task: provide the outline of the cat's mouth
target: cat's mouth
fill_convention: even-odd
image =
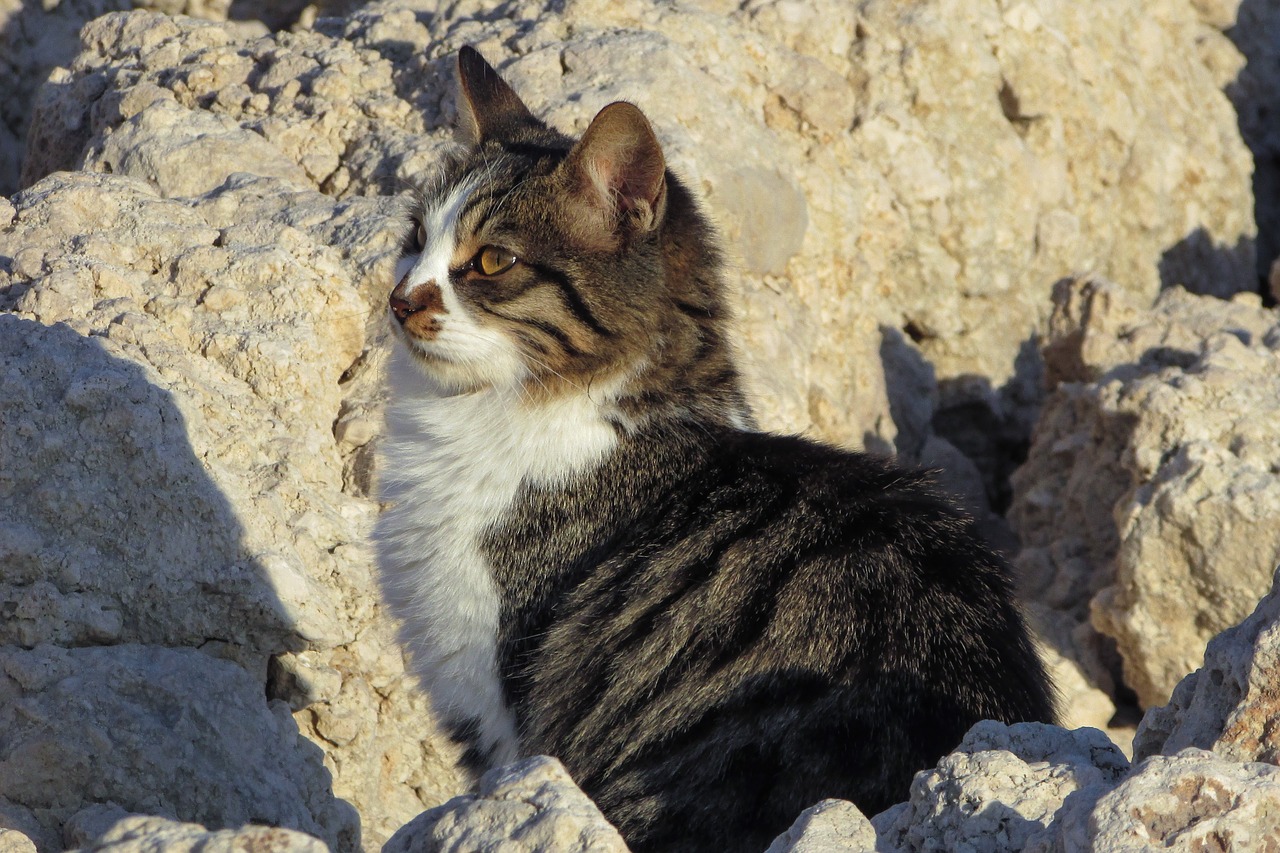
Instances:
[[[489,340],[488,336],[467,334],[465,330],[448,330],[442,327],[427,336],[415,333],[409,326],[396,324],[395,333],[419,371],[442,392],[449,394],[464,393],[490,387],[503,387],[520,383],[528,374],[528,370],[515,351]]]
[[[421,336],[408,329],[400,328],[398,334],[409,353],[417,361],[425,366],[438,365],[460,365],[464,363],[463,359],[436,340],[438,330],[429,336]]]

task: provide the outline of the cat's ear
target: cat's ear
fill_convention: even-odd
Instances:
[[[459,103],[459,112],[464,131],[475,145],[489,139],[513,139],[523,125],[539,123],[520,98],[478,51],[465,45],[458,53],[458,76],[462,97]]]
[[[658,141],[647,119],[636,106],[625,102],[615,102],[602,109],[593,120],[582,138],[572,150],[565,163],[576,198],[614,227],[623,225],[638,231],[648,231],[659,223],[665,199],[665,161]]]

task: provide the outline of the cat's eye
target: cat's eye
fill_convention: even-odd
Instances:
[[[424,250],[427,242],[427,231],[424,223],[419,223],[416,232],[416,249],[419,253]]]
[[[473,268],[485,276],[494,276],[504,273],[513,267],[517,261],[517,257],[509,250],[493,246],[484,246],[473,260]]]

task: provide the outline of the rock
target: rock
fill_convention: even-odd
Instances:
[[[1111,789],[1130,768],[1126,757],[1099,731],[1087,728],[1070,731],[1038,723],[1022,723],[1008,726],[989,720],[975,724],[955,751],[941,759],[936,769],[919,773],[912,784],[909,801],[891,808],[871,819],[878,838],[876,849],[908,851],[950,850],[983,851],[1022,851],[1049,837],[1055,816],[1069,796],[1094,800]]]
[[[1280,95],[1280,17],[1273,5],[1252,0],[1221,0],[1222,8],[1211,22],[1226,33],[1245,61],[1234,63],[1233,73],[1224,80],[1226,92],[1236,110],[1243,139],[1249,147],[1255,163],[1254,179],[1255,217],[1258,224],[1258,271],[1264,278],[1280,254],[1280,203],[1276,202],[1277,189],[1280,185],[1280,132],[1269,114]],[[1272,290],[1280,296],[1273,279]]]
[[[1280,764],[1280,732],[1274,724],[1280,717],[1280,569],[1276,570],[1271,591],[1246,620],[1209,641],[1202,666],[1178,684],[1168,705],[1148,711],[1140,725],[1134,743],[1135,757],[1142,758],[1158,754],[1172,754],[1190,746],[1207,749],[1231,761]]]
[[[0,0],[0,54],[7,59],[0,67],[0,87],[7,95],[0,103],[0,195],[10,195],[23,185],[19,180],[32,104],[38,89],[51,73],[71,62],[79,49],[78,31],[88,21],[108,12],[137,7],[152,9],[169,14],[182,14],[204,19],[226,21],[231,0],[69,0],[35,3],[18,0]],[[229,25],[247,33],[266,31],[260,22],[237,21]],[[268,2],[255,5],[270,7],[278,4]]]
[[[1133,728],[1113,727],[1117,712],[1117,705],[1110,695],[1093,684],[1076,661],[1064,655],[1052,645],[1041,643],[1038,648],[1058,698],[1059,723],[1066,729],[1075,729],[1085,727],[1100,729],[1128,755],[1131,750]]]
[[[261,685],[238,665],[195,650],[119,645],[109,647],[68,649],[40,645],[29,652],[0,646],[0,727],[6,734],[0,749],[0,796],[30,810],[46,829],[57,829],[86,803],[112,802],[132,811],[188,815],[206,825],[236,826],[253,821],[296,829],[325,840],[336,849],[351,850],[359,844],[359,821],[353,809],[332,797],[320,750],[302,738],[284,703],[264,704]]]
[[[286,179],[237,175],[201,197],[163,199],[150,183],[123,176],[79,173],[54,175],[14,198],[12,222],[0,236],[0,306],[16,313],[0,315],[0,415],[8,434],[0,449],[1,642],[16,645],[203,647],[240,662],[258,683],[256,695],[265,712],[268,691],[277,690],[295,712],[296,725],[326,751],[324,785],[365,812],[365,836],[378,844],[410,817],[458,791],[448,744],[437,744],[426,700],[408,678],[392,627],[380,619],[366,535],[377,507],[348,487],[347,467],[365,448],[339,444],[332,430],[339,413],[375,393],[378,355],[363,353],[368,303],[362,294],[383,277],[398,235],[385,230],[384,205],[371,201],[336,202]],[[84,699],[109,714],[120,697],[108,693]],[[68,781],[61,795],[69,808],[86,796]],[[218,828],[225,827],[190,809],[173,814]],[[134,771],[135,797],[144,798],[149,775]],[[129,761],[149,761],[143,747]]]
[[[26,835],[15,829],[0,829],[0,853],[36,853],[37,849],[33,841]]]
[[[96,806],[77,816],[88,823],[107,823],[101,834],[79,844],[76,850],[118,853],[141,853],[198,851],[202,853],[328,853],[329,848],[319,840],[307,834],[283,828],[250,825],[235,829],[211,831],[198,824],[182,823],[163,818],[129,814],[118,807]]]
[[[624,853],[628,849],[616,829],[609,824],[592,802],[579,790],[557,759],[537,756],[485,773],[475,794],[460,796],[419,816],[394,835],[382,849],[384,853],[459,853],[482,849],[552,853]]]
[[[145,184],[126,178],[66,174],[19,196],[17,222],[1,240],[21,261],[7,277],[11,306],[29,319],[1,315],[5,420],[15,433],[1,452],[7,488],[0,498],[15,526],[9,537],[5,597],[15,603],[0,638],[23,645],[129,642],[196,646],[213,637],[268,654],[315,645],[331,648],[354,637],[336,590],[320,580],[357,557],[338,548],[360,540],[359,525],[373,509],[341,495],[341,461],[321,451],[334,446],[330,413],[339,406],[338,378],[362,348],[363,303],[343,272],[337,251],[282,223],[219,220],[243,195],[262,191],[263,185],[224,192],[202,208],[160,199]],[[346,564],[338,574],[358,582],[358,567]]]
[[[453,142],[452,54],[464,43],[478,44],[542,116],[573,133],[610,99],[633,98],[651,115],[669,158],[724,227],[751,384],[765,425],[948,465],[950,482],[976,502],[992,498],[1041,398],[1031,336],[1049,329],[1049,284],[1078,268],[1123,281],[1142,305],[1165,282],[1223,295],[1253,285],[1247,155],[1219,86],[1236,52],[1185,0],[993,5],[972,0],[861,3],[572,1],[541,4],[376,2],[338,18],[298,12],[290,0],[259,5],[273,27],[299,20],[294,31],[271,33],[261,23],[225,22],[226,3],[164,0],[155,9],[199,13],[210,21],[133,10],[96,17],[112,0],[17,5],[9,0],[2,29],[12,59],[0,135],[0,175],[12,175],[28,115],[20,193],[0,203],[0,311],[0,417],[7,431],[0,447],[0,642],[8,654],[27,646],[95,649],[107,671],[130,671],[133,651],[219,655],[248,679],[229,700],[239,712],[284,723],[283,708],[325,760],[296,763],[298,789],[347,800],[361,813],[366,847],[462,786],[376,605],[364,539],[376,508],[368,498],[387,338],[380,321],[398,239],[399,191],[424,177]],[[45,850],[86,802],[84,791],[49,778],[36,787],[59,805],[39,813],[8,796],[0,815]],[[1061,559],[1083,561],[1090,596],[1118,575],[1093,568],[1095,541],[1049,547],[1063,537],[1051,532],[1039,547],[1052,585]],[[119,768],[120,803],[179,796],[150,790],[145,743]],[[1227,344],[1204,356],[1208,370],[1238,374],[1265,364],[1252,336],[1245,350]],[[193,794],[173,816],[223,830],[243,803],[214,807]],[[123,721],[129,698],[109,689],[77,697],[91,715]],[[1102,613],[1117,634],[1144,609],[1120,584]],[[43,704],[60,682],[23,688],[22,701]],[[1080,605],[1069,604],[1066,633],[1090,628]],[[1149,521],[1153,537],[1186,520],[1178,514]],[[68,35],[88,18],[74,59]],[[49,67],[48,80],[30,105],[26,94]],[[192,755],[191,776],[217,772]],[[339,849],[355,841],[325,828]]]
[[[766,853],[829,853],[833,851],[848,851],[852,853],[870,853],[878,848],[874,827],[854,804],[840,800],[824,800],[803,812],[789,829],[772,842]]]
[[[1273,850],[1280,833],[1280,768],[1266,764],[1229,762],[1202,750],[1186,749],[1173,756],[1155,756],[1141,763],[1117,788],[1093,802],[1082,796],[1069,801],[1054,823],[1055,837],[1027,849],[1027,853],[1088,853],[1092,851],[1133,851],[1159,849],[1183,851],[1215,850],[1252,851]]]
[[[452,137],[452,54],[464,42],[482,47],[538,112],[567,130],[581,130],[595,111],[617,97],[638,100],[654,121],[673,165],[704,193],[736,259],[745,355],[766,426],[814,432],[838,441],[891,449],[900,431],[911,433],[904,452],[915,459],[935,419],[932,405],[908,425],[893,422],[886,388],[899,380],[879,358],[884,334],[905,329],[912,348],[936,369],[941,437],[978,463],[990,492],[998,491],[1012,447],[1022,441],[1039,398],[1034,364],[1018,354],[1045,321],[1048,285],[1073,269],[1098,269],[1148,299],[1166,279],[1223,295],[1253,285],[1252,225],[1247,214],[1249,161],[1206,56],[1234,54],[1229,42],[1183,3],[1114,2],[1094,15],[1063,1],[998,10],[980,3],[934,0],[923,5],[754,2],[722,13],[697,3],[577,2],[523,6],[509,16],[487,14],[485,3],[465,2],[420,17],[394,0],[382,0],[343,18],[318,18],[313,29],[258,37],[229,25],[116,14],[96,21],[83,33],[84,52],[46,86],[35,108],[25,182],[60,167],[114,168],[160,181],[162,195],[175,191],[181,169],[153,165],[178,157],[163,139],[139,140],[135,126],[166,127],[177,107],[214,114],[220,122],[205,144],[237,138],[227,120],[272,145],[329,194],[390,192],[422,177]],[[1202,255],[1177,249],[1194,233],[1215,261],[1208,275]],[[236,161],[233,155],[202,166],[208,184]],[[1110,95],[1097,97],[1102,73]]]
[[[1059,287],[1045,357],[1048,374],[1058,382],[1038,425],[1026,463],[1015,475],[1010,519],[1025,545],[1018,560],[1047,641],[1079,664],[1090,681],[1115,697],[1118,669],[1108,643],[1113,640],[1123,662],[1123,681],[1146,707],[1164,703],[1179,680],[1197,666],[1210,637],[1244,617],[1267,588],[1280,554],[1280,427],[1280,317],[1246,296],[1227,303],[1174,289],[1162,293],[1151,312],[1140,311],[1118,289],[1097,281],[1075,281]]]

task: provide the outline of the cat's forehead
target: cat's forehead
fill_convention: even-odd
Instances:
[[[504,177],[518,176],[536,176],[550,174],[567,156],[571,147],[567,139],[561,144],[501,143],[491,141],[469,150],[458,168],[459,177],[474,172],[490,180],[498,180]]]
[[[516,146],[487,144],[457,152],[442,164],[434,176],[418,188],[416,214],[421,219],[431,219],[463,198],[508,196],[522,188],[532,190],[538,186],[540,179],[551,175],[568,154],[569,146],[522,145]]]

